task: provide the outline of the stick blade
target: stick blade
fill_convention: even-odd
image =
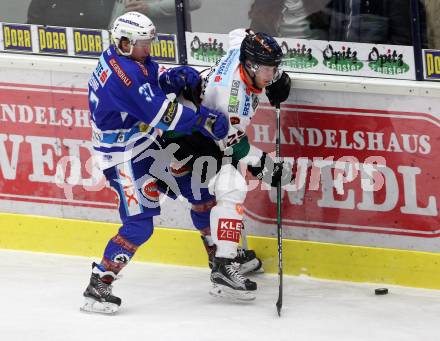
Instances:
[[[276,303],[277,311],[279,317],[281,317],[282,301],[281,297],[279,297]]]

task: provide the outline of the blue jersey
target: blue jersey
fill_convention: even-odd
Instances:
[[[196,114],[193,110],[182,105],[168,100],[158,84],[158,65],[148,57],[145,62],[141,63],[117,54],[113,45],[112,46],[103,52],[89,82],[89,105],[91,116],[93,133],[92,137],[93,147],[101,169],[106,169],[133,158],[145,150],[158,139],[157,128],[163,131],[174,130],[186,133],[190,133],[197,119]]]

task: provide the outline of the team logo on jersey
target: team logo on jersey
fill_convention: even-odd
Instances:
[[[148,76],[148,71],[145,66],[141,63],[137,61],[136,62],[140,68],[142,72],[145,75],[143,76]]]
[[[98,64],[96,68],[93,73],[101,86],[104,87],[108,79],[112,73],[112,72],[105,60],[102,56],[101,56],[98,62]]]
[[[139,131],[143,133],[148,132],[152,127],[144,123],[141,123],[139,126]]]
[[[236,207],[236,211],[239,215],[243,215],[244,214],[244,210],[242,205],[238,204],[236,204],[235,209]]]
[[[252,92],[251,98],[252,96],[252,107],[253,111],[256,111],[257,108],[259,103],[259,99],[257,95],[253,93]]]
[[[122,253],[114,256],[112,261],[119,264],[127,264],[129,262],[130,258],[128,255]]]
[[[250,109],[251,105],[251,98],[250,96],[246,94],[245,97],[242,113],[243,116],[248,116],[249,114]]]
[[[159,195],[158,188],[156,182],[152,179],[147,179],[142,186],[142,193],[144,197],[151,201],[155,202],[159,201]]]
[[[230,117],[230,121],[231,125],[236,125],[240,124],[241,121],[239,117],[233,116],[234,117]]]
[[[240,52],[239,49],[233,49],[235,50],[231,50],[227,56],[220,64],[216,72],[217,75],[227,75],[231,66],[234,61],[235,57],[238,56],[239,52]]]
[[[219,65],[215,69],[214,79],[214,83],[218,84],[220,86],[229,86],[229,81],[233,74],[232,68],[235,68],[237,65],[239,53],[239,49],[235,49],[230,51],[226,57],[220,61]]]
[[[228,112],[233,113],[238,113],[239,103],[238,96],[240,83],[238,80],[234,80],[231,87],[229,100],[228,107]]]
[[[218,224],[217,234],[218,240],[221,240],[234,242],[238,243],[240,238],[241,231],[243,227],[243,223],[242,220],[237,219],[233,219],[221,218],[223,219],[219,219]]]
[[[89,81],[88,83],[91,88],[95,91],[97,91],[99,87],[99,84],[95,76],[92,76]]]
[[[163,123],[169,126],[171,124],[175,117],[177,113],[178,105],[176,102],[170,102],[164,114],[161,119],[162,123]]]
[[[121,67],[114,57],[109,60],[109,63],[113,70],[116,74],[127,87],[129,87],[132,85],[132,81]]]

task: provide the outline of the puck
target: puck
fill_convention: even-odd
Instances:
[[[378,288],[376,289],[375,290],[375,294],[378,295],[385,295],[389,293],[387,292],[389,292],[387,288]]]

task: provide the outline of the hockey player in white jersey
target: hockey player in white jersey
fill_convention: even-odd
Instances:
[[[212,197],[206,196],[198,203],[197,207],[205,207],[205,211],[192,212],[192,217],[198,212],[197,218],[209,217],[210,228],[200,229],[210,247],[215,245],[211,278],[213,285],[210,294],[217,296],[226,296],[242,300],[251,300],[255,298],[256,283],[244,277],[237,259],[237,250],[243,223],[243,205],[247,191],[247,185],[243,176],[236,167],[238,162],[247,163],[250,173],[275,187],[280,180],[283,185],[291,181],[291,171],[281,163],[276,163],[265,153],[249,143],[246,134],[246,129],[258,106],[260,96],[264,89],[271,104],[276,105],[286,100],[290,91],[290,77],[278,69],[282,56],[281,48],[273,38],[263,33],[255,33],[249,30],[239,29],[230,33],[230,50],[214,67],[203,72],[200,93],[201,104],[208,106],[227,114],[229,118],[229,130],[226,138],[217,142],[217,151],[209,146],[209,141],[203,142],[204,137],[195,132],[191,137],[171,139],[182,147],[192,149],[195,155],[211,155],[219,160],[216,174],[209,182],[209,191]],[[186,170],[182,166],[176,176],[181,189],[188,186],[182,175]],[[182,193],[190,200],[194,194],[187,195],[184,189]],[[193,175],[192,180],[192,192],[195,192]],[[193,96],[192,101],[197,102],[197,96]],[[194,166],[193,173],[199,171]],[[193,219],[196,226],[198,222]],[[212,152],[206,151],[210,148]]]
[[[283,173],[283,163],[275,163],[266,153],[249,144],[246,134],[246,129],[258,106],[259,97],[264,88],[271,104],[276,105],[286,100],[290,92],[290,77],[278,69],[282,59],[282,51],[275,39],[263,33],[254,33],[250,31],[236,30],[230,33],[230,49],[227,54],[213,70],[204,79],[202,87],[202,104],[210,106],[229,115],[230,126],[227,138],[218,142],[225,155],[229,155],[246,164],[253,175],[275,186],[279,181],[290,182],[292,172],[287,168]],[[217,248],[211,278],[213,285],[210,294],[218,296],[229,296],[245,299],[255,299],[256,283],[238,273],[237,264],[233,261],[237,254],[237,248],[243,220],[243,210],[241,206],[244,202],[247,191],[247,184],[242,174],[231,164],[224,164],[216,177],[212,179],[209,185],[210,191],[216,196],[217,204],[211,209],[210,223],[212,239]]]

